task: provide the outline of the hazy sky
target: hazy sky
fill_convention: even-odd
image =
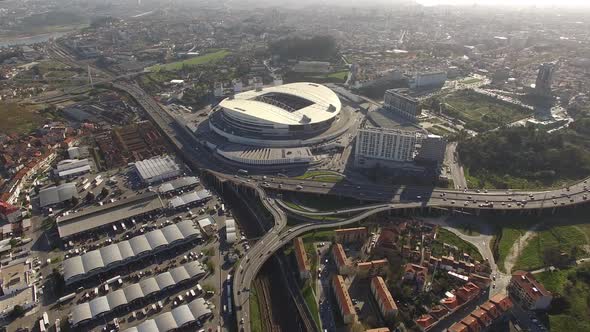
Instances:
[[[578,7],[583,6],[587,7],[590,6],[590,0],[415,0],[418,2],[426,5],[441,4],[455,4],[466,5],[477,3],[475,4],[488,5],[509,5],[528,6],[535,5],[541,7],[553,6],[557,6]]]

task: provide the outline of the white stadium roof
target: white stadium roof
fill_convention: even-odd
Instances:
[[[259,91],[253,90],[248,91],[237,94],[232,98],[227,98],[220,103],[220,106],[228,110],[270,122],[288,125],[296,125],[317,123],[325,121],[336,116],[341,111],[341,103],[337,95],[330,89],[323,85],[312,83],[300,82],[265,88]],[[294,96],[309,101],[311,105],[295,110],[289,110],[276,103],[268,102],[264,100],[264,95],[279,94]]]

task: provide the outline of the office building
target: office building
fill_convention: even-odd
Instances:
[[[513,273],[510,283],[507,288],[511,296],[516,299],[526,308],[530,310],[547,310],[549,307],[553,298],[551,293],[545,289],[543,285],[538,282],[530,272],[522,271],[517,271]]]
[[[418,100],[408,95],[408,89],[390,89],[385,92],[384,99],[384,108],[404,118],[412,121],[416,121],[416,117],[420,114],[420,108]]]
[[[387,288],[385,283],[382,277],[376,276],[371,279],[371,291],[379,308],[381,313],[385,319],[390,320],[394,318],[397,315],[398,311],[397,305],[395,303],[391,294]]]
[[[332,278],[332,286],[339,310],[342,316],[344,323],[348,325],[356,323],[359,320],[357,315],[350,296],[345,284],[344,279],[341,275],[334,275]]]
[[[418,160],[442,164],[444,160],[447,142],[445,138],[437,135],[428,135],[426,138],[422,139],[418,153],[416,159]]]
[[[369,159],[377,160],[401,162],[413,161],[416,142],[416,133],[412,131],[407,131],[396,129],[366,127],[359,129],[356,140],[355,153],[355,166],[362,166],[369,163]]]

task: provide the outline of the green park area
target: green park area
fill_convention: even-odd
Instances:
[[[182,61],[178,61],[165,64],[159,64],[146,69],[153,72],[164,71],[173,71],[182,69],[183,66],[195,66],[202,65],[218,61],[223,59],[231,53],[230,51],[226,50],[219,50],[214,52],[190,58]]]
[[[533,270],[566,263],[567,257],[573,259],[582,257],[588,255],[584,253],[584,246],[588,246],[588,233],[585,233],[583,228],[576,225],[552,225],[548,227],[541,229],[526,245],[522,250],[516,262],[514,270]]]
[[[450,250],[443,245],[455,246],[458,250],[458,254],[462,253],[466,253],[476,260],[482,261],[482,257],[477,248],[472,244],[462,239],[458,236],[450,231],[442,228],[438,230],[436,240],[432,246],[432,255],[437,256],[447,255]]]
[[[0,132],[9,134],[14,133],[18,134],[23,133],[27,133],[36,128],[44,122],[45,118],[39,111],[37,107],[12,103],[0,102]]]
[[[522,107],[504,102],[498,99],[475,92],[471,90],[460,90],[447,95],[443,98],[444,111],[447,115],[465,122],[465,128],[479,132],[490,130],[528,117],[532,114],[532,111]]]
[[[533,127],[508,127],[471,137],[459,138],[458,153],[470,188],[493,188],[504,189],[508,188],[537,189],[562,186],[567,183],[581,179],[590,173],[590,118],[580,118],[571,123],[568,128],[549,133],[537,129]]]
[[[585,263],[576,267],[559,270],[542,272],[535,275],[538,281],[542,283],[546,289],[553,293],[554,298],[550,309],[548,313],[550,331],[564,332],[571,331],[590,331],[590,322],[586,319],[590,313],[590,263]]]
[[[252,287],[250,291],[250,312],[251,330],[254,332],[263,332],[261,316],[259,298],[255,287]]]

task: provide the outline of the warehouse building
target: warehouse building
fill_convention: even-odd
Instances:
[[[154,230],[143,235],[137,236],[128,240],[106,246],[96,250],[89,251],[84,254],[66,259],[63,264],[65,284],[69,285],[109,271],[114,268],[140,259],[148,255],[153,255],[181,244],[201,237],[201,233],[193,224],[192,220],[187,220],[158,229]]]
[[[79,304],[72,309],[72,326],[75,327],[88,322],[93,319],[103,316],[113,311],[122,309],[137,301],[141,301],[179,285],[204,276],[206,273],[201,263],[197,261],[193,261],[181,266],[177,267],[153,277],[141,280],[138,282],[117,290],[105,296],[98,297],[88,302]]]
[[[135,171],[143,182],[147,184],[152,184],[172,179],[181,175],[182,171],[180,166],[171,156],[160,156],[136,162],[133,165]]]
[[[58,186],[53,186],[43,189],[39,191],[40,207],[48,207],[52,206],[68,201],[74,197],[78,198],[78,193],[76,188],[75,183],[65,183]]]

